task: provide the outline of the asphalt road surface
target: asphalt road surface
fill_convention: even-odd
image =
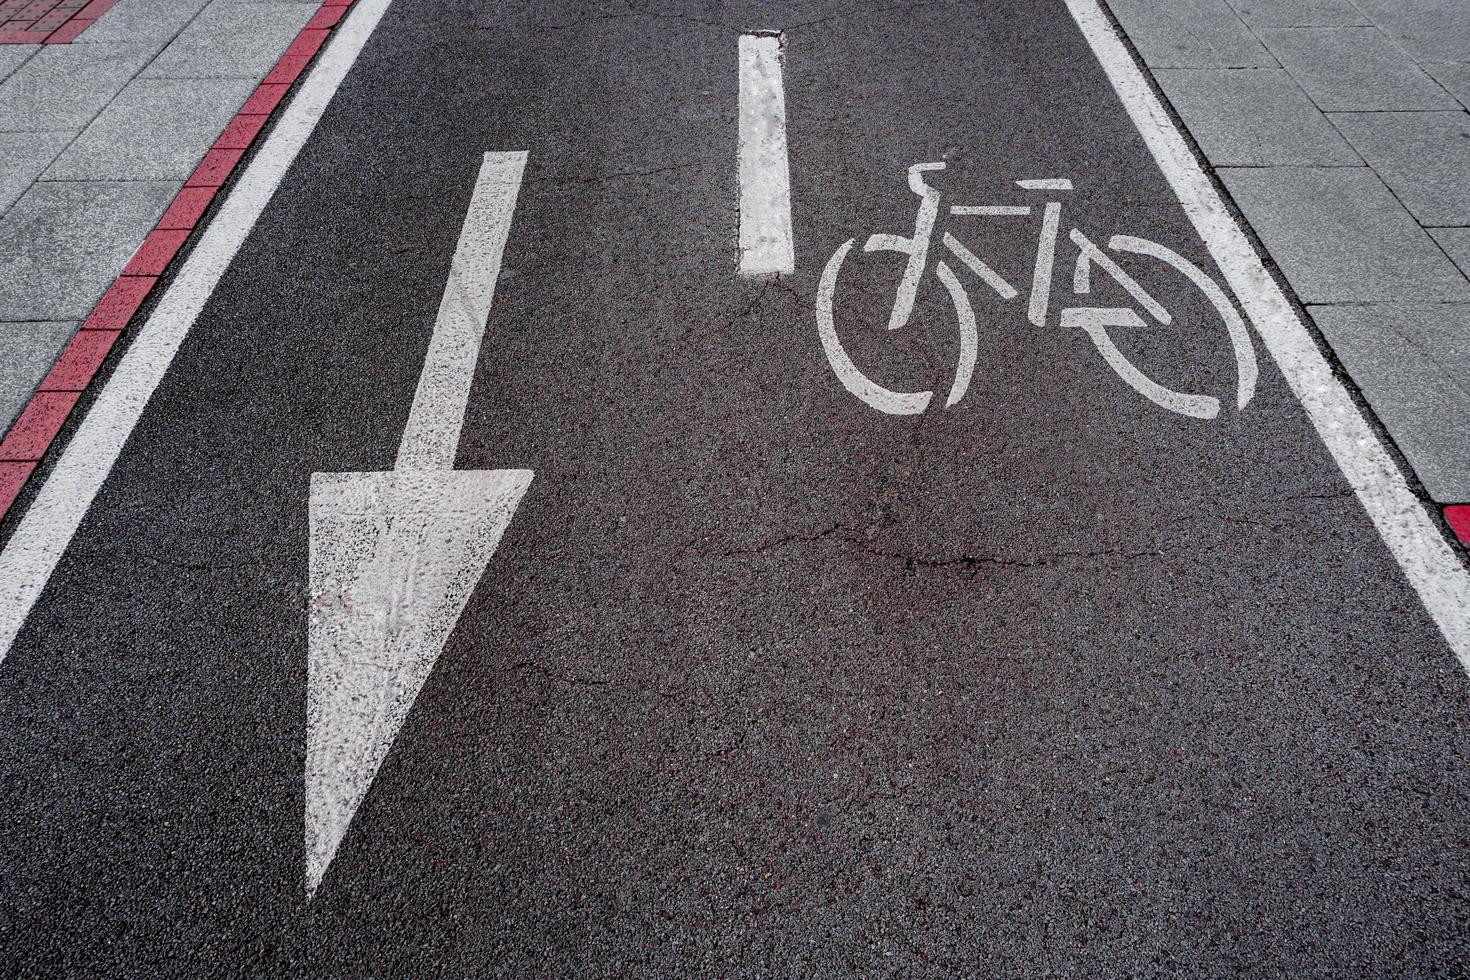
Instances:
[[[1326,975],[1462,973],[1470,945],[1467,677],[1269,355],[1243,411],[1229,336],[1202,293],[1164,264],[1114,255],[1174,320],[1112,331],[1118,347],[1159,384],[1220,398],[1216,419],[1170,413],[1123,381],[1082,330],[1057,323],[1073,292],[1072,226],[1100,245],[1118,233],[1165,244],[1217,281],[1222,277],[1062,1],[974,4],[690,3],[645,13],[614,6],[394,0],[169,369],[0,669],[0,954],[14,975]],[[458,470],[527,469],[535,475],[314,895],[303,887],[311,474],[392,469],[484,153],[527,154],[459,445]],[[739,272],[739,35],[781,29],[794,273],[753,277]],[[905,181],[911,164],[943,161],[927,178],[949,205],[1035,205],[1030,219],[941,214],[945,229],[1021,291],[1007,303],[954,260],[979,322],[973,381],[958,404],[943,406],[960,354],[949,294],[927,272],[909,325],[885,331],[904,258],[860,249],[869,233],[911,234],[919,201]],[[837,327],[854,363],[886,387],[939,392],[922,415],[877,412],[843,387],[822,347],[815,309],[823,268],[853,238],[837,287]],[[1041,327],[1025,316],[1042,203],[1064,202],[1051,308]],[[1094,267],[1095,304],[1127,306],[1129,295]],[[1070,178],[1071,192],[1025,191],[1016,180]]]

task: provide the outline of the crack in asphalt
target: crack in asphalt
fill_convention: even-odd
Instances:
[[[936,568],[966,567],[976,569],[988,565],[1011,567],[1040,567],[1071,559],[1092,560],[1107,557],[1139,558],[1162,554],[1164,549],[1154,548],[1136,551],[1115,548],[1089,552],[1054,552],[1031,559],[1009,558],[995,555],[965,554],[944,558],[874,548],[850,526],[838,521],[816,533],[786,535],[752,548],[728,549],[718,553],[721,558],[764,553],[793,545],[811,544],[834,537],[874,557],[902,560],[910,570],[917,567]]]
[[[864,14],[877,14],[902,10],[909,10],[932,6],[953,5],[952,0],[915,0],[915,2],[904,3],[875,8],[854,8],[824,17],[797,23],[783,27],[783,32],[820,25]]]
[[[546,176],[524,180],[526,185],[549,185],[553,187],[565,187],[607,182],[622,179],[638,179],[676,171],[692,169],[719,161],[712,157],[703,157],[687,161],[658,167],[646,170],[622,171],[593,175],[588,177],[570,178],[555,176]]]
[[[727,21],[697,17],[685,13],[661,11],[629,4],[626,10],[597,14],[561,23],[539,25],[538,30],[549,31],[571,30],[596,24],[644,17],[683,21],[739,34],[756,33],[755,27],[732,24]],[[780,25],[774,30],[784,33],[800,29],[824,25],[859,16],[911,10],[932,6],[953,5],[953,0],[916,0],[912,2],[875,7],[860,6],[848,8],[829,15],[787,25]]]
[[[1144,548],[1115,547],[1085,551],[1045,551],[1032,558],[1007,557],[1003,555],[966,553],[943,557],[875,547],[852,526],[838,521],[816,532],[787,534],[752,547],[726,549],[712,554],[724,558],[761,554],[788,547],[815,544],[832,538],[873,557],[904,562],[908,571],[920,568],[943,570],[950,569],[968,570],[972,577],[985,567],[1038,568],[1074,562],[1089,562],[1108,559],[1128,561],[1161,556],[1175,550],[1209,551],[1233,539],[1228,534],[1210,542],[1189,542],[1178,544],[1156,542]],[[700,542],[696,540],[685,545],[680,554],[686,554]]]
[[[694,326],[689,327],[679,338],[680,344],[694,339],[705,340],[720,336],[734,326],[747,318],[761,307],[773,290],[784,293],[799,304],[805,299],[800,293],[782,280],[780,274],[776,273],[766,277],[758,293],[729,315],[719,325],[703,331]]]
[[[570,686],[589,687],[598,687],[613,684],[612,680],[608,678],[595,678],[581,677],[559,673],[534,662],[523,660],[498,668],[498,672],[505,672],[521,670],[527,670],[541,674],[550,679]]]

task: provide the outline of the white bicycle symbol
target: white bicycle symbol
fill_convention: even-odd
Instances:
[[[1131,387],[1166,410],[1195,418],[1213,419],[1221,409],[1217,397],[1175,391],[1149,378],[1122,353],[1107,331],[1111,327],[1142,327],[1145,323],[1133,308],[1076,306],[1061,310],[1060,325],[1083,329],[1108,365]],[[896,415],[919,414],[929,406],[934,391],[893,391],[868,378],[850,358],[838,337],[832,314],[838,274],[856,239],[849,239],[836,250],[824,269],[816,299],[820,339],[831,366],[847,390],[874,409]],[[921,163],[908,168],[908,186],[921,198],[912,236],[873,234],[866,241],[863,252],[892,251],[909,256],[888,323],[889,331],[907,325],[928,259],[931,238],[940,208],[941,192],[925,183],[923,173],[945,169],[945,163]],[[1236,410],[1244,409],[1254,394],[1258,367],[1250,335],[1222,288],[1194,264],[1161,244],[1133,236],[1113,235],[1107,245],[1112,251],[1153,257],[1180,272],[1202,292],[1220,316],[1230,336],[1237,368]],[[946,259],[938,260],[934,273],[949,294],[958,323],[960,359],[945,403],[947,408],[961,401],[975,372],[978,347],[976,320],[968,294]],[[1093,266],[1112,276],[1153,319],[1166,326],[1173,321],[1171,314],[1075,226],[1068,235],[1079,251],[1073,270],[1073,294],[1090,294]],[[1046,323],[1060,223],[1061,202],[1047,201],[1043,213],[1028,305],[1028,320],[1038,328]],[[1018,290],[946,230],[940,239],[946,251],[1007,301],[1017,298]],[[953,216],[1017,217],[1031,215],[1032,207],[1024,205],[954,205],[947,210]],[[1018,187],[1032,191],[1070,191],[1073,184],[1066,178],[1016,181]]]

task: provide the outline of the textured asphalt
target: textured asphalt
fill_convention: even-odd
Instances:
[[[1325,975],[1462,974],[1470,948],[1468,683],[1264,352],[1256,401],[1207,424],[1163,412],[1122,384],[1080,334],[1031,324],[976,285],[981,365],[965,402],[912,419],[877,415],[846,393],[826,366],[812,310],[820,268],[846,238],[912,227],[907,165],[948,159],[936,181],[956,203],[1023,201],[1016,178],[1071,176],[1063,229],[1144,235],[1215,271],[1060,1],[983,4],[740,3],[628,8],[396,0],[190,336],[0,673],[0,971],[21,976]],[[481,152],[528,149],[530,154],[461,446],[461,468],[530,467],[538,475],[313,901],[302,894],[308,476],[390,467]],[[769,283],[736,277],[736,37],[782,27],[798,272]],[[838,290],[841,323],[858,359],[889,384],[941,384],[955,361],[953,328],[932,282],[909,329],[884,333],[898,260],[854,254]],[[1119,340],[1164,382],[1230,397],[1234,373],[1226,338],[1174,276],[1137,266],[1179,320]],[[1020,227],[956,218],[954,233],[1019,280],[1035,246]],[[1058,266],[1056,303],[1070,284],[1069,258]]]

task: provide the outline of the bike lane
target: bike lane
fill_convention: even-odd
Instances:
[[[654,15],[397,0],[188,339],[0,672],[8,948],[20,963],[117,973],[191,960],[252,972],[755,972],[1320,971],[1449,966],[1464,956],[1465,677],[1263,349],[1255,399],[1236,413],[1230,343],[1206,303],[1164,268],[1125,263],[1175,313],[1174,325],[1118,334],[1120,346],[1163,383],[1217,395],[1226,406],[1212,422],[1167,413],[1121,382],[1080,332],[1060,329],[1075,254],[1058,260],[1049,321],[1039,327],[961,270],[978,319],[977,371],[962,402],[909,418],[874,413],[834,377],[817,334],[814,302],[823,265],[846,239],[913,228],[910,164],[945,160],[932,181],[952,204],[1034,203],[1015,180],[1070,177],[1060,229],[1151,238],[1219,276],[1062,4],[851,11],[831,4],[695,7]],[[537,474],[313,900],[301,890],[310,474],[391,467],[482,153],[528,153],[459,453],[459,469],[531,468]],[[747,28],[782,28],[796,272],[768,282],[735,275],[736,38]],[[838,328],[855,361],[889,385],[946,390],[956,359],[954,316],[942,287],[926,277],[909,327],[885,331],[902,260],[853,252],[837,286]],[[1036,255],[1035,223],[952,218],[943,226],[1018,286]],[[1127,304],[1094,273],[1099,303]]]

